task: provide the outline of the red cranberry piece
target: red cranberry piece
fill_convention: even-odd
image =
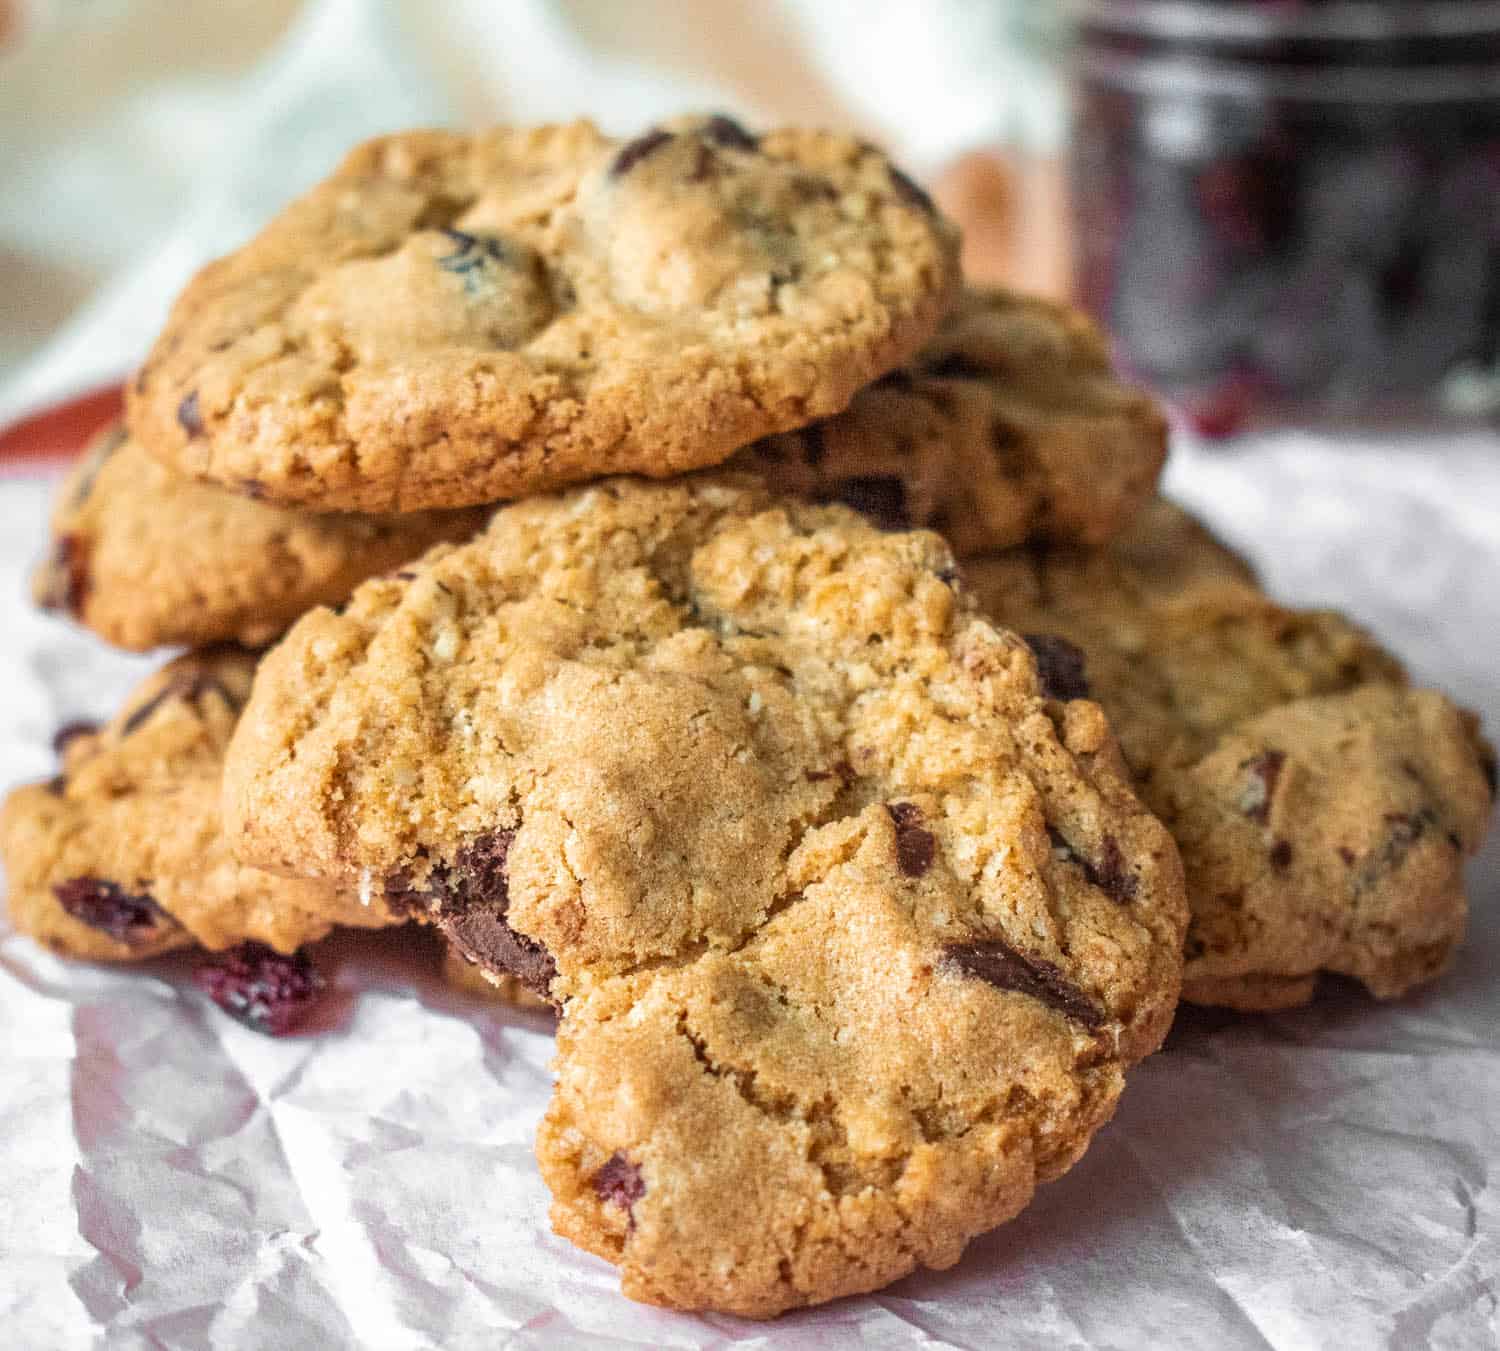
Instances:
[[[592,1184],[596,1194],[603,1203],[616,1205],[629,1212],[635,1203],[645,1195],[646,1186],[639,1168],[628,1160],[623,1153],[616,1151],[592,1178]]]
[[[132,894],[116,883],[95,877],[78,877],[53,885],[53,893],[66,913],[83,923],[100,930],[119,942],[134,946],[147,941],[172,922],[147,892]]]
[[[247,942],[218,955],[198,967],[193,974],[194,983],[232,1017],[256,1031],[275,1036],[289,1033],[305,1018],[326,984],[305,954],[298,952],[286,957],[259,943]]]

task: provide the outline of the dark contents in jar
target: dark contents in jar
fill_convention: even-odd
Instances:
[[[1260,45],[1213,32],[1197,42],[1138,23],[1084,28],[1074,162],[1082,299],[1116,334],[1124,362],[1175,400],[1206,435],[1228,435],[1251,421],[1303,416],[1370,417],[1492,412],[1500,397],[1500,30],[1470,40],[1468,65],[1430,64],[1435,42],[1451,60],[1450,38],[1367,44],[1388,63],[1397,49],[1411,58],[1402,66],[1354,62],[1344,42],[1336,65],[1317,66],[1318,43],[1290,41],[1282,28]],[[1278,11],[1332,13],[1339,5],[1283,6]],[[1221,14],[1244,6],[1190,6]]]

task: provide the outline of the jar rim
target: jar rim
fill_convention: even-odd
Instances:
[[[1489,66],[1257,68],[1240,61],[1225,61],[1175,54],[1149,56],[1085,49],[1075,56],[1075,71],[1084,82],[1112,86],[1135,94],[1276,101],[1295,104],[1407,106],[1500,101],[1500,65]]]
[[[1228,43],[1296,40],[1389,42],[1395,40],[1446,39],[1500,34],[1500,0],[1396,0],[1349,0],[1309,9],[1277,9],[1264,4],[1195,0],[1072,0],[1073,17],[1096,28],[1122,35]]]

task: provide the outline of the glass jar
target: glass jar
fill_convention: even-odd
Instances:
[[[1072,177],[1080,298],[1116,336],[1124,365],[1168,396],[1207,434],[1221,435],[1267,421],[1413,423],[1500,415],[1500,4],[1491,0],[1305,1],[1095,0],[1080,7]]]

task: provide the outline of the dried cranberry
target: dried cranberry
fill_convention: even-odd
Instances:
[[[628,1160],[623,1153],[616,1151],[591,1179],[596,1194],[602,1202],[619,1206],[627,1211],[645,1195],[646,1187],[640,1169]]]
[[[1271,806],[1286,759],[1285,753],[1278,750],[1267,750],[1244,762],[1241,767],[1248,775],[1239,800],[1239,808],[1249,819],[1264,825],[1268,820]]]
[[[193,982],[231,1016],[252,1029],[270,1035],[284,1035],[296,1027],[316,1003],[326,983],[302,951],[285,957],[264,945],[248,941],[209,960],[193,972]]]
[[[147,892],[129,893],[116,883],[95,877],[78,877],[53,885],[53,893],[66,913],[75,919],[107,934],[116,941],[131,945],[141,944],[175,923]]]

